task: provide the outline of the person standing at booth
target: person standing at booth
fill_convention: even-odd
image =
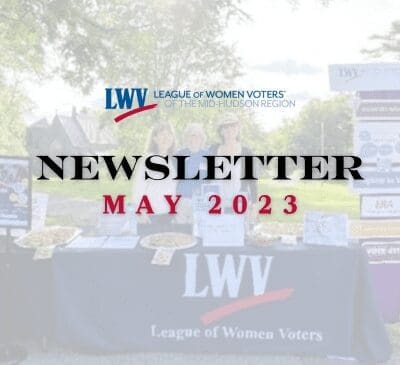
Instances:
[[[168,230],[168,226],[172,223],[171,215],[168,215],[169,207],[163,195],[175,195],[177,182],[173,179],[176,169],[173,164],[169,161],[168,166],[171,172],[168,177],[161,182],[158,180],[144,179],[144,164],[139,165],[134,180],[132,201],[136,208],[139,204],[143,196],[147,194],[155,214],[146,214],[142,213],[137,215],[139,233],[153,233]],[[150,135],[145,157],[152,155],[159,155],[160,163],[166,164],[161,158],[161,156],[168,156],[172,155],[176,148],[176,140],[174,131],[171,125],[166,122],[161,122],[154,126]],[[152,172],[153,178],[162,177],[162,173],[158,172]],[[157,158],[154,156],[154,162],[157,162]]]
[[[205,147],[206,135],[201,124],[197,123],[189,123],[184,130],[182,137],[182,142],[183,148],[176,153],[177,155],[184,156],[190,156],[185,162],[185,167],[188,176],[192,177],[197,175],[199,173],[199,180],[180,180],[177,185],[177,194],[182,196],[180,207],[180,210],[176,217],[176,222],[180,224],[191,224],[193,221],[193,204],[192,197],[200,195],[202,186],[205,182],[201,179],[205,177],[204,157],[208,152]]]
[[[210,147],[210,155],[225,156],[234,156],[253,155],[252,151],[248,148],[242,145],[240,138],[240,132],[241,128],[239,118],[235,115],[228,115],[218,123],[218,134],[221,142]],[[232,203],[234,196],[238,194],[246,194],[250,204],[257,202],[257,185],[256,181],[250,180],[241,180],[241,176],[243,175],[243,169],[240,159],[231,169],[231,179],[221,181],[221,187],[222,191],[221,193],[223,204],[228,210]]]
[[[176,153],[177,155],[184,156],[191,156],[186,161],[186,166],[185,166],[188,176],[195,176],[200,170],[200,174],[204,173],[203,165],[204,163],[204,156],[208,153],[205,147],[206,136],[203,127],[198,123],[189,123],[185,129],[182,136],[183,148]],[[200,180],[182,180],[178,182],[177,189],[177,194],[181,194],[183,198],[191,199],[194,194],[199,194],[203,182],[200,175]]]

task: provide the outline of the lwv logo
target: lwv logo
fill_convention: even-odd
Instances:
[[[185,254],[186,258],[186,264],[185,297],[194,297],[203,298],[208,296],[217,297],[222,297],[225,293],[231,298],[237,298],[239,295],[245,271],[250,270],[252,279],[253,293],[254,296],[261,295],[265,293],[271,269],[273,258],[272,256],[263,256],[259,255],[255,256],[241,255],[237,259],[232,255],[226,255],[221,261],[221,255],[217,254],[208,254],[204,255],[205,263],[208,268],[210,284],[202,287],[197,283],[197,273],[204,270],[199,270],[199,254]]]
[[[289,299],[294,292],[294,288],[286,288],[269,291],[267,290],[272,264],[274,257],[270,256],[252,255],[244,255],[236,256],[232,255],[208,254],[200,256],[197,254],[185,254],[186,260],[186,266],[185,289],[183,296],[189,298],[219,298],[223,297],[238,298],[228,303],[224,302],[222,306],[212,309],[201,315],[200,320],[205,326],[209,325],[224,318],[251,308],[269,303],[283,301]],[[249,279],[249,274],[252,279],[252,291],[241,293],[244,275]],[[197,273],[208,271],[208,282],[204,283],[204,276],[201,284],[198,282]],[[199,268],[200,265],[207,266],[208,270]],[[248,291],[251,285],[246,285]]]
[[[106,98],[105,109],[109,110],[116,109],[128,109],[128,111],[121,114],[115,117],[114,120],[117,123],[128,117],[141,112],[155,108],[158,104],[153,104],[145,105],[146,98],[148,90],[147,88],[105,88]]]

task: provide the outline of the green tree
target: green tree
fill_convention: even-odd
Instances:
[[[27,103],[23,96],[16,88],[6,87],[0,81],[0,154],[23,154],[24,152],[25,128],[22,119],[22,114],[24,107]]]
[[[6,95],[0,99],[2,112],[9,109],[8,96],[13,94],[11,84],[16,82],[13,75],[46,79],[54,75],[60,75],[70,84],[88,93],[96,82],[102,81],[108,84],[125,86],[136,85],[145,85],[151,88],[171,87],[175,88],[190,85],[200,86],[210,80],[219,85],[229,84],[240,72],[240,60],[235,54],[232,46],[224,41],[224,30],[232,19],[243,20],[248,17],[240,8],[241,0],[227,0],[215,2],[211,0],[82,0],[8,0],[0,3],[0,86],[7,90]],[[126,140],[140,143],[143,139],[138,130],[134,132],[129,128],[123,128]],[[16,126],[25,105],[22,97],[12,106],[19,117],[14,120]],[[9,135],[14,135],[5,121],[10,117],[4,113],[0,118],[0,130],[8,129]],[[21,139],[13,138],[15,144],[23,145]],[[23,97],[22,89],[17,91]]]
[[[362,50],[363,53],[372,56],[370,57],[378,58],[384,55],[391,55],[400,60],[400,19],[392,23],[389,31],[383,34],[375,34],[370,37],[371,40],[378,44],[374,47],[369,49]]]
[[[272,152],[279,154],[300,154],[319,154],[322,152],[327,155],[338,154],[344,154],[352,152],[353,139],[352,110],[349,99],[346,95],[341,95],[327,100],[314,99],[307,103],[302,109],[297,117],[286,120],[283,126],[269,135],[267,144],[270,148]]]

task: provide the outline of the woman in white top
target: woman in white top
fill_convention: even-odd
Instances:
[[[168,166],[170,170],[170,174],[166,179],[160,180],[145,179],[144,174],[144,168],[143,164],[139,166],[137,173],[135,176],[133,190],[133,204],[137,208],[144,195],[147,195],[155,214],[147,214],[143,213],[137,216],[139,225],[139,234],[144,231],[147,233],[158,232],[166,230],[171,223],[173,216],[169,215],[169,205],[165,200],[164,195],[175,195],[177,182],[173,178],[176,174],[176,170],[172,163],[168,162]],[[171,125],[165,122],[161,122],[154,127],[151,132],[147,149],[147,154],[144,158],[150,155],[170,156],[174,153],[176,144],[175,135]],[[153,157],[152,160],[155,163],[160,163],[165,164],[165,160],[160,157]],[[152,177],[156,179],[159,177],[162,178],[163,174],[159,172],[152,172]]]

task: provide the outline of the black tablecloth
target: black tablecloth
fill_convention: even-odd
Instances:
[[[43,337],[52,337],[54,326],[54,307],[53,302],[54,296],[52,276],[52,262],[48,260],[33,261],[34,250],[22,249],[14,246],[10,246],[10,252],[5,252],[5,241],[0,241],[0,342],[10,342],[35,339],[39,339]]]
[[[138,247],[133,250],[58,250],[51,261],[52,268],[56,340],[62,344],[83,350],[100,351],[162,351],[232,353],[269,353],[356,357],[361,360],[374,362],[385,361],[390,355],[390,348],[384,327],[371,292],[366,255],[361,248],[306,247],[288,248],[206,248],[198,246],[191,249],[176,252],[170,266],[159,266],[150,264],[154,252]],[[225,273],[230,281],[230,291],[215,280]],[[188,271],[187,261],[198,264]],[[266,278],[265,294],[260,293]],[[269,277],[266,266],[270,262]],[[240,261],[243,269],[240,275]],[[181,337],[186,328],[186,336]]]

